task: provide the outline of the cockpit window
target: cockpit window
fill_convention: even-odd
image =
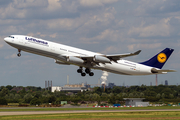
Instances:
[[[13,36],[9,36],[11,38],[15,38]]]

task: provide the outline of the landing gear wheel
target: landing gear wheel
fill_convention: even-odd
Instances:
[[[19,57],[22,55],[19,53],[16,55]]]
[[[91,70],[88,68],[86,68],[85,71],[86,73],[90,73]]]
[[[94,74],[95,73],[91,72],[90,71],[89,76],[93,76]]]
[[[86,76],[86,73],[81,73],[81,77],[82,75],[83,77]]]
[[[82,69],[78,69],[77,71],[78,73],[82,73]]]

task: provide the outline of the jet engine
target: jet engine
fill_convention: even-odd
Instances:
[[[109,59],[105,57],[97,55],[95,55],[93,59],[95,62],[104,63],[111,63]]]
[[[84,62],[85,61],[81,59],[76,57],[70,56],[67,57],[67,62],[69,62],[79,64],[83,64]]]
[[[57,58],[62,61],[67,61],[67,57],[65,56],[58,55]]]
[[[55,63],[63,65],[70,65],[70,64],[57,60],[55,60]]]

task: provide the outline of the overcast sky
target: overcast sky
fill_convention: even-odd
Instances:
[[[152,57],[163,49],[167,47],[175,49],[175,50],[163,68],[166,69],[174,69],[178,72],[162,75],[158,75],[158,84],[160,84],[167,79],[170,85],[175,85],[180,84],[180,62],[179,64],[180,56],[180,1],[178,0],[0,0],[0,66],[0,86],[12,85],[21,86],[39,86],[44,87],[47,80],[52,80],[54,86],[62,86],[66,83],[67,75],[69,75],[69,83],[72,84],[85,82],[96,85],[103,72],[98,70],[93,70],[95,74],[92,78],[88,76],[82,78],[81,75],[76,72],[79,67],[73,65],[67,66],[55,64],[53,59],[40,56],[24,52],[20,58],[15,55],[18,53],[17,49],[13,48],[4,42],[4,37],[14,34],[27,35],[44,39],[88,50],[105,54],[119,54],[123,53],[134,52],[138,50],[143,50],[138,56],[125,58],[126,59],[136,62],[142,62]],[[108,82],[113,82],[117,85],[123,85],[123,81],[127,85],[142,85],[140,84],[150,85],[150,81],[155,86],[155,75],[145,76],[127,76],[110,73],[108,77]]]

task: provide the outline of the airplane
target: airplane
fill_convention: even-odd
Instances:
[[[175,70],[163,70],[162,68],[174,50],[170,48],[166,48],[156,55],[150,59],[144,62],[138,63],[122,59],[123,58],[131,56],[137,55],[142,51],[140,50],[139,50],[133,53],[117,54],[107,55],[93,52],[73,47],[53,42],[29,36],[21,35],[11,35],[9,36],[4,38],[4,41],[13,47],[18,49],[18,53],[17,56],[20,57],[21,55],[21,51],[23,51],[47,57],[53,58],[57,64],[64,65],[74,65],[79,66],[79,69],[76,71],[82,75],[80,76],[86,76],[86,74],[89,74],[89,76],[93,76],[94,74],[91,69],[96,69],[113,73],[117,74],[128,75],[145,75],[160,74],[164,74],[168,72],[175,72]]]

